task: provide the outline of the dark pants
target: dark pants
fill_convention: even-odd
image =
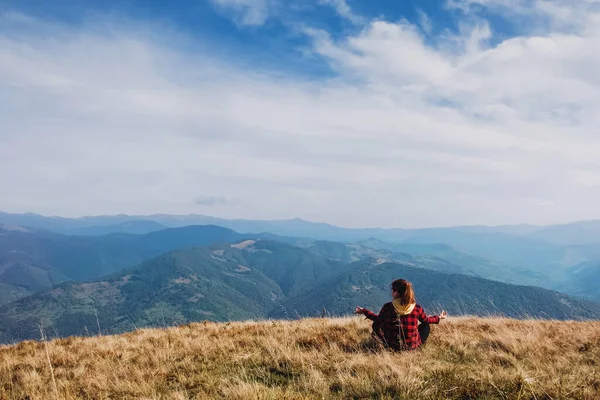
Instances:
[[[421,324],[418,326],[418,330],[421,338],[421,341],[424,345],[430,333],[430,331],[431,329],[429,324]]]

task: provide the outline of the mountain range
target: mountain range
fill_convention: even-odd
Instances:
[[[418,302],[431,312],[438,312],[443,309],[454,315],[505,316],[516,318],[541,318],[562,319],[597,318],[600,306],[596,303],[574,299],[566,295],[539,288],[506,284],[480,278],[456,274],[445,274],[399,263],[360,263],[356,266],[348,269],[331,280],[317,286],[283,303],[280,308],[274,310],[270,313],[271,317],[279,317],[315,315],[318,310],[324,309],[332,316],[344,315],[356,305],[365,306],[377,313],[383,303],[390,301],[389,283],[400,277],[409,280],[414,286]]]
[[[399,243],[389,243],[376,239],[369,239],[351,243],[292,238],[265,233],[255,234],[241,234],[226,228],[214,226],[190,226],[179,228],[171,228],[142,235],[117,233],[100,236],[83,236],[65,235],[36,229],[5,225],[0,225],[0,282],[1,288],[0,305],[26,295],[35,293],[66,281],[89,281],[120,271],[167,252],[192,246],[200,246],[218,242],[232,242],[244,239],[269,239],[302,247],[313,253],[344,263],[370,258],[386,261],[402,262],[442,272],[457,273],[496,280],[509,283],[542,286],[595,299],[597,290],[590,288],[586,280],[577,280],[571,271],[579,266],[543,268],[515,261],[520,243],[512,238],[502,243],[513,256],[487,259],[470,251],[440,243],[424,244],[416,240]],[[538,249],[537,258],[547,258],[545,265],[557,264],[561,254],[556,252],[543,253]],[[468,243],[468,238],[456,233],[450,242]],[[489,238],[473,239],[483,249]],[[551,245],[540,245],[543,249]]]
[[[513,285],[457,274],[447,274],[404,263],[391,263],[369,258],[350,263],[340,262],[295,246],[271,241],[245,240],[240,242],[183,249],[161,255],[126,271],[98,280],[84,283],[66,282],[46,291],[0,306],[0,343],[36,338],[41,324],[54,336],[121,332],[147,326],[165,326],[203,320],[225,321],[230,320],[274,318],[293,318],[309,316],[350,314],[356,304],[376,309],[390,298],[389,283],[400,276],[413,281],[420,303],[432,313],[444,308],[454,314],[493,315],[563,319],[600,319],[600,304],[573,298],[566,295],[538,288]]]
[[[11,341],[36,337],[38,324],[42,323],[59,336],[99,331],[120,332],[143,326],[168,325],[197,320],[228,320],[346,314],[356,305],[376,308],[389,299],[389,281],[403,276],[414,282],[421,303],[434,311],[444,307],[452,313],[569,319],[597,318],[600,299],[600,246],[595,244],[595,221],[550,227],[538,227],[530,225],[417,229],[348,229],[298,220],[278,221],[223,220],[200,216],[104,216],[73,219],[44,217],[33,214],[0,214],[0,340]],[[185,225],[191,222],[205,220],[223,225]],[[240,233],[224,226],[239,227]]]
[[[194,226],[164,230],[143,235],[125,234],[113,234],[101,236],[70,236],[7,225],[0,225],[0,284],[2,288],[0,296],[0,305],[22,296],[40,291],[69,280],[82,281],[92,280],[118,272],[125,268],[134,266],[159,255],[176,249],[220,242],[233,242],[248,238],[271,238],[275,235],[259,235],[241,234],[225,228],[213,226]],[[285,241],[285,237],[278,240]]]
[[[47,217],[35,214],[12,214],[0,212],[0,222],[72,235],[118,233],[148,233],[167,228],[183,227],[191,225],[213,225],[228,228],[241,233],[268,232],[275,235],[341,242],[355,242],[374,238],[391,243],[434,244],[443,243],[468,253],[517,268],[555,275],[575,265],[600,259],[600,220],[575,222],[561,225],[545,226],[523,225],[491,226],[462,226],[446,228],[406,229],[383,229],[379,228],[357,229],[343,228],[327,224],[310,222],[299,219],[267,221],[234,219],[229,220],[199,215],[136,215],[94,216],[78,218]]]
[[[403,241],[415,236],[421,238],[455,232],[462,232],[468,234],[482,234],[495,233],[528,238],[536,242],[544,242],[563,246],[594,245],[600,243],[600,220],[581,221],[547,226],[522,224],[518,225],[486,226],[462,226],[443,228],[401,229],[364,228],[356,229],[344,228],[324,223],[309,222],[298,218],[285,220],[259,220],[225,219],[195,214],[183,215],[156,214],[150,215],[135,215],[89,216],[77,218],[49,217],[31,213],[20,214],[0,212],[0,221],[8,224],[38,228],[65,234],[94,235],[117,232],[126,233],[147,233],[167,228],[182,227],[192,225],[213,225],[225,227],[242,233],[261,232],[269,232],[278,235],[336,241],[355,241],[373,238],[394,242]]]

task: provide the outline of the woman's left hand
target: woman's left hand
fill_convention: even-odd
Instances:
[[[446,311],[444,310],[443,309],[439,316],[441,318],[439,319],[443,319],[447,318],[447,314],[448,315]]]

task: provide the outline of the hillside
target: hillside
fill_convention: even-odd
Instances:
[[[52,289],[0,307],[0,343],[36,338],[40,323],[47,327],[52,337],[96,333],[100,329],[106,333],[118,333],[142,327],[166,326],[202,320],[221,321],[271,317],[286,318],[320,315],[324,308],[332,316],[348,315],[357,304],[376,309],[389,300],[389,283],[400,276],[413,281],[420,302],[431,312],[443,306],[453,314],[497,315],[565,319],[600,318],[600,305],[538,288],[512,285],[463,275],[442,273],[399,263],[383,263],[370,259],[349,263],[338,262],[297,247],[276,242],[247,240],[229,245],[225,244],[179,250],[159,256],[137,267],[98,281],[79,283],[68,282]]]
[[[273,310],[270,316],[275,317],[312,316],[324,308],[333,316],[343,315],[358,305],[369,308],[377,312],[384,303],[390,301],[389,283],[400,277],[412,281],[419,303],[427,309],[439,311],[443,308],[453,314],[467,314],[483,316],[498,315],[520,318],[583,319],[600,319],[600,304],[589,301],[577,299],[560,293],[535,287],[512,285],[465,275],[441,273],[400,263],[360,263],[345,270],[333,278],[283,303],[280,308]]]
[[[275,321],[228,323],[197,323],[169,329],[146,329],[118,336],[78,337],[42,342],[24,342],[14,346],[0,347],[0,398],[11,399],[93,398],[234,399],[439,399],[600,399],[600,377],[597,370],[600,357],[600,322],[519,321],[506,319],[451,318],[432,328],[430,340],[422,350],[406,353],[393,353],[377,348],[370,337],[370,322],[360,317],[343,319],[311,319],[296,321]]]
[[[12,241],[11,249],[26,255],[33,253],[35,262],[27,262],[26,267],[42,268],[46,272],[46,278],[36,269],[23,274],[43,278],[39,281],[26,279],[17,285],[4,282],[0,273],[0,284],[18,286],[10,296],[0,296],[0,304],[10,299],[39,291],[30,287],[41,285],[45,288],[68,279],[79,280],[93,280],[135,265],[166,252],[189,246],[234,241],[243,238],[259,238],[303,245],[313,252],[345,263],[368,257],[390,261],[402,261],[444,272],[465,274],[504,282],[538,286],[596,300],[600,294],[600,288],[590,288],[587,282],[571,278],[571,268],[586,262],[597,262],[600,258],[600,240],[594,232],[586,227],[597,225],[592,221],[544,228],[527,226],[432,228],[424,229],[349,229],[299,220],[265,221],[227,220],[196,215],[102,216],[73,219],[43,217],[33,214],[8,214],[0,212],[0,222],[31,224],[36,227],[63,232],[97,234],[111,232],[115,233],[99,237],[68,236],[26,229],[22,232],[11,232],[0,237],[0,270],[4,260],[12,261],[2,250],[3,242]],[[562,242],[546,242],[533,234],[548,230],[565,231]],[[579,227],[585,231],[579,237],[587,239],[568,241],[569,232]],[[30,243],[14,245],[13,236],[25,237],[28,232]],[[163,226],[178,227],[140,235],[127,234],[122,232],[141,232],[159,229]],[[214,230],[213,236],[200,234],[192,232],[199,229]],[[188,224],[213,224],[221,226],[194,227]],[[236,232],[270,232],[258,234]],[[277,236],[284,233],[290,237]]]
[[[26,296],[31,293],[26,290],[12,285],[0,284],[0,305],[4,304],[9,303],[18,299]]]
[[[44,290],[62,282],[71,280],[90,281],[112,274],[137,265],[161,254],[181,248],[195,246],[202,246],[220,242],[228,243],[259,236],[248,234],[243,235],[225,228],[213,226],[195,226],[167,229],[142,235],[128,234],[114,234],[95,237],[63,235],[44,231],[29,230],[24,228],[7,230],[0,227],[0,284],[10,290],[10,294],[0,296],[0,305],[12,299]]]
[[[448,245],[439,243],[431,244],[389,243],[374,239],[351,243],[345,243],[325,241],[300,241],[298,245],[312,252],[343,262],[352,262],[369,258],[373,258],[383,262],[398,262],[408,265],[416,266],[441,272],[461,274],[485,278],[508,283],[539,286],[553,289],[554,275],[547,273],[516,268],[461,251]]]
[[[264,317],[286,299],[329,279],[346,266],[309,253],[296,247],[274,242],[245,241],[232,245],[225,244],[179,250],[162,255],[127,271],[96,281],[81,283],[69,282],[52,289],[0,307],[0,343],[35,338],[40,322],[51,328],[54,335],[65,336],[85,333],[87,329],[96,333],[98,321],[106,332],[123,332],[146,326],[163,326],[207,319],[216,321],[239,320]]]
[[[33,262],[51,267],[72,279],[79,280],[88,280],[119,271],[125,267],[129,267],[160,254],[180,248],[198,245],[206,245],[218,242],[230,242],[241,240],[246,236],[225,228],[213,226],[189,226],[184,228],[168,229],[143,235],[127,234],[115,234],[96,237],[60,235],[44,231],[17,231],[5,232],[0,241],[0,257],[9,259],[26,254]]]

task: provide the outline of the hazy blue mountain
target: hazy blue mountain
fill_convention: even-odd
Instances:
[[[600,262],[587,262],[568,269],[564,274],[564,281],[557,285],[556,289],[575,295],[591,299],[600,303]]]
[[[592,221],[583,221],[560,225],[540,226],[523,224],[517,225],[489,226],[461,226],[445,228],[410,229],[383,229],[379,228],[349,229],[328,224],[311,222],[300,219],[276,220],[262,220],[224,219],[201,215],[171,215],[165,214],[139,215],[90,216],[78,218],[47,217],[32,213],[22,214],[0,213],[0,222],[43,229],[61,233],[88,234],[123,232],[127,224],[135,224],[141,222],[159,224],[154,227],[148,226],[135,233],[145,233],[162,227],[181,227],[191,225],[215,225],[225,227],[241,233],[264,232],[280,235],[334,241],[356,241],[374,238],[391,242],[400,242],[417,238],[431,242],[434,238],[442,243],[447,243],[448,238],[455,233],[491,235],[492,238],[513,237],[527,237],[534,242],[548,242],[559,245],[580,245],[600,243],[600,220]]]
[[[23,233],[30,233],[35,232],[35,229],[33,229],[18,225],[14,224],[4,223],[0,220],[0,236],[6,235],[10,233],[18,232]]]
[[[525,236],[533,234],[539,230],[544,228],[544,226],[527,224],[520,224],[516,225],[511,225],[489,226],[481,225],[465,226],[461,226],[457,228],[463,232],[476,233],[502,233],[514,235]]]
[[[83,231],[90,228],[97,229],[101,227],[118,227],[125,223],[136,221],[153,221],[165,227],[182,227],[192,225],[215,225],[225,227],[242,233],[259,232],[268,232],[279,235],[299,237],[322,238],[340,240],[356,240],[364,236],[351,230],[322,223],[315,223],[297,219],[269,221],[265,220],[244,220],[238,219],[230,220],[194,214],[186,215],[177,215],[159,214],[140,216],[121,215],[109,216],[89,216],[77,218],[47,217],[32,213],[22,214],[0,213],[0,222],[48,230],[59,233],[65,233]]]
[[[123,224],[139,221],[153,221],[165,227],[181,227],[191,225],[215,225],[225,227],[242,233],[259,232],[268,232],[279,235],[337,241],[356,241],[381,236],[392,237],[396,240],[402,240],[410,237],[411,233],[420,231],[423,229],[388,229],[374,228],[352,229],[339,227],[329,224],[306,221],[298,218],[283,220],[262,220],[224,219],[196,214],[182,215],[157,214],[149,215],[135,215],[89,216],[77,218],[47,217],[32,213],[20,214],[13,214],[0,212],[0,222],[48,230],[60,233],[79,232],[86,234],[86,229],[96,230],[102,228],[108,231],[112,228],[119,232]],[[506,226],[470,226],[447,228],[442,229],[455,230],[476,233],[491,233],[528,234],[540,228],[532,225]]]
[[[164,227],[181,227],[191,225],[215,225],[229,228],[242,233],[259,232],[268,232],[279,235],[335,241],[357,241],[373,237],[388,241],[403,241],[415,235],[419,236],[444,233],[459,232],[481,234],[505,234],[530,238],[562,245],[576,245],[600,243],[600,220],[582,221],[565,224],[542,226],[525,224],[494,226],[484,226],[480,225],[443,228],[413,229],[383,229],[379,228],[349,229],[328,224],[311,222],[300,219],[276,220],[262,220],[224,219],[196,214],[182,215],[157,214],[149,215],[137,215],[89,216],[77,218],[47,217],[32,213],[14,214],[0,212],[0,222],[48,230],[61,233],[81,232],[77,234],[93,234],[95,230],[111,233],[124,231],[123,225],[144,221],[151,221]]]
[[[593,220],[589,221],[582,221],[559,225],[547,226],[529,234],[529,237],[552,243],[563,245],[586,245],[595,244],[600,248],[600,220]]]
[[[9,295],[4,293],[0,299],[0,304],[16,297],[46,289],[58,283],[68,280],[84,281],[97,279],[135,265],[164,253],[181,248],[205,245],[221,242],[232,242],[244,239],[261,237],[260,235],[242,234],[218,226],[188,226],[190,227],[168,229],[143,235],[123,234],[114,234],[94,237],[80,236],[69,236],[43,231],[36,231],[19,227],[0,230],[0,284],[14,287]]]
[[[319,315],[324,307],[331,316],[349,314],[357,304],[378,308],[389,299],[389,282],[402,276],[414,282],[420,302],[432,312],[438,310],[441,304],[453,313],[485,315],[491,314],[553,318],[600,318],[600,305],[537,288],[511,285],[457,274],[445,274],[422,268],[415,268],[396,263],[379,263],[372,258],[351,263],[338,262],[294,246],[268,241],[244,240],[240,242],[179,250],[159,256],[138,266],[96,281],[81,283],[68,282],[46,291],[0,306],[0,343],[39,337],[38,324],[43,324],[51,335],[96,334],[99,328],[103,333],[122,332],[140,327],[177,324],[208,319],[217,321],[280,316],[292,318]]]
[[[0,214],[0,221],[4,220],[10,223],[18,223],[25,226],[42,227],[49,230],[48,225],[64,224],[62,229],[70,230],[76,227],[89,226],[113,225],[135,220],[151,220],[165,226],[174,227],[201,224],[212,224],[228,228],[242,233],[257,232],[268,232],[272,234],[342,242],[357,241],[373,238],[395,243],[405,242],[425,244],[443,243],[466,250],[480,256],[514,264],[533,264],[539,269],[556,264],[565,250],[561,247],[533,239],[525,239],[520,236],[490,231],[483,232],[484,227],[469,227],[414,229],[346,229],[327,224],[307,222],[300,219],[273,221],[226,220],[197,215],[180,216],[176,215],[127,216],[127,215],[87,217],[76,219],[46,218],[31,214]],[[32,225],[35,221],[39,225]],[[488,230],[495,229],[491,226]]]
[[[64,234],[86,236],[98,236],[116,233],[143,234],[154,232],[166,229],[166,226],[162,225],[155,221],[147,220],[133,220],[113,225],[72,228],[64,230]]]
[[[446,244],[421,244],[401,243],[397,244],[384,242],[377,239],[369,239],[354,243],[345,243],[324,241],[300,242],[299,245],[315,253],[343,262],[352,262],[372,257],[380,262],[398,262],[408,266],[417,266],[442,272],[470,275],[510,283],[540,286],[550,288],[554,288],[553,276],[538,272],[513,267],[481,257],[460,251]]]
[[[50,217],[32,213],[19,214],[0,212],[0,223],[23,226],[55,232],[61,233],[65,233],[72,229],[86,227],[115,225],[132,220],[138,220],[141,218],[130,218],[126,216],[87,217],[79,218]]]
[[[525,225],[490,227],[478,226],[447,228],[413,229],[347,229],[325,224],[316,224],[298,219],[277,221],[226,220],[198,215],[105,216],[87,217],[75,219],[42,217],[34,214],[0,214],[0,220],[11,223],[34,223],[38,226],[66,231],[71,233],[88,229],[122,230],[128,224],[136,225],[140,221],[149,221],[150,227],[187,225],[191,223],[212,223],[216,225],[236,229],[241,232],[264,232],[260,238],[295,243],[297,239],[278,236],[282,234],[312,239],[304,242],[345,242],[355,246],[352,257],[337,258],[346,262],[366,257],[377,257],[387,260],[411,263],[416,257],[421,265],[426,265],[428,258],[437,269],[445,263],[443,271],[466,274],[515,283],[532,284],[549,288],[559,287],[568,277],[565,272],[569,268],[582,263],[600,260],[600,244],[565,245],[543,241],[536,237],[539,233],[588,225],[595,226],[593,221],[545,228]],[[164,252],[187,246],[207,242],[186,241],[184,232],[176,239],[159,239],[156,244],[145,246],[136,235],[114,234],[96,238],[82,237],[73,249],[72,243],[53,246],[51,267],[59,260],[59,271],[75,279],[93,279],[126,266],[134,265]],[[386,241],[389,248],[373,246],[376,241]],[[342,244],[338,243],[338,250],[349,252]],[[89,271],[94,271],[92,277],[88,275]]]
[[[186,228],[169,229],[144,235],[120,234],[115,234],[96,237],[62,235],[46,232],[25,233],[15,232],[4,236],[0,242],[0,257],[12,257],[16,254],[24,254],[31,255],[36,263],[45,263],[73,280],[89,280],[119,271],[125,267],[136,265],[143,261],[163,253],[180,248],[196,245],[205,245],[217,242],[230,242],[239,240],[245,236],[228,229],[215,226],[191,226]]]
[[[161,214],[141,216],[131,216],[127,215],[82,217],[75,219],[44,217],[33,214],[12,214],[0,213],[0,221],[61,232],[77,232],[77,229],[98,229],[103,226],[108,230],[112,227],[118,227],[122,224],[135,221],[152,221],[165,227],[180,227],[190,225],[203,225],[210,224],[225,227],[241,233],[262,232],[293,237],[342,242],[353,242],[374,238],[392,243],[432,244],[443,243],[481,257],[513,266],[540,271],[571,266],[590,259],[577,253],[577,249],[568,250],[560,244],[549,243],[536,237],[553,227],[539,227],[528,225],[500,226],[496,227],[474,226],[443,228],[413,229],[382,229],[378,228],[360,229],[348,229],[322,223],[315,223],[297,219],[272,221],[252,220],[228,220],[199,215],[167,215]],[[562,230],[566,225],[554,227]],[[568,260],[574,257],[573,264]],[[587,237],[585,244],[590,243]]]
[[[324,241],[300,241],[299,245],[313,252],[339,261],[350,262],[372,257],[380,262],[398,262],[407,266],[417,266],[441,272],[461,274],[495,280],[501,282],[541,287],[597,301],[600,293],[600,286],[593,277],[596,266],[600,265],[600,261],[580,263],[584,260],[600,260],[600,246],[593,245],[560,247],[560,252],[550,253],[541,252],[528,255],[527,248],[536,248],[527,244],[523,250],[517,245],[512,247],[510,242],[504,242],[505,250],[511,252],[507,257],[489,252],[485,245],[486,237],[481,241],[473,240],[470,233],[467,238],[472,240],[474,245],[484,243],[480,249],[475,249],[468,244],[469,250],[460,250],[447,244],[435,243],[436,237],[432,239],[433,244],[408,243],[387,243],[374,238],[353,243],[344,243]],[[473,254],[469,251],[495,255],[498,258],[505,258],[505,262],[495,261]],[[461,244],[464,238],[458,233],[454,243]],[[543,243],[540,249],[549,249]],[[588,265],[587,274],[582,271]],[[550,249],[557,249],[551,245]]]
[[[69,279],[65,275],[43,260],[36,246],[29,241],[38,235],[35,231],[18,226],[0,224],[0,305],[50,287]],[[22,245],[15,244],[20,242]]]
[[[557,319],[600,319],[600,304],[573,298],[563,294],[535,287],[512,285],[469,276],[442,273],[421,268],[416,268],[396,263],[367,263],[363,261],[328,281],[285,302],[278,308],[271,312],[271,317],[318,316],[324,308],[329,315],[346,315],[357,306],[364,306],[377,313],[383,304],[390,301],[390,282],[401,277],[412,282],[416,292],[417,300],[429,313],[434,314],[444,309],[455,315],[459,314],[480,315],[497,315],[524,318],[535,317]]]
[[[554,272],[570,265],[565,263],[567,248],[533,239],[502,233],[471,233],[456,231],[450,231],[446,229],[429,229],[416,232],[401,242],[405,244],[428,244],[443,243],[465,252],[523,269],[539,272]],[[393,241],[393,237],[386,240]]]

